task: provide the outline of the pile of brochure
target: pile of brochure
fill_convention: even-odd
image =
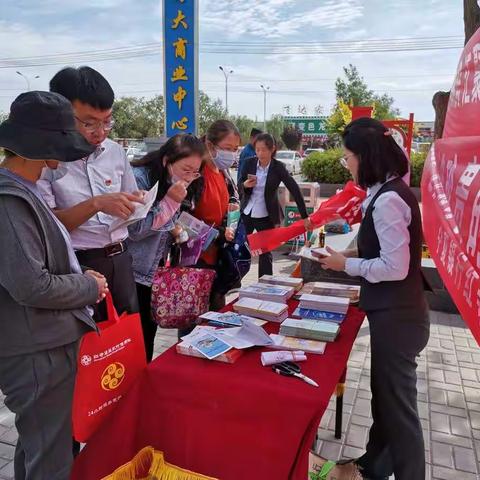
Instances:
[[[241,298],[234,304],[233,309],[237,312],[243,315],[251,316],[265,320],[280,323],[288,317],[288,306],[284,304],[275,302],[271,302],[247,297],[248,298]]]
[[[300,297],[299,308],[294,312],[293,317],[298,318],[316,320],[326,320],[338,323],[341,323],[345,318],[350,302],[348,298],[309,294],[305,294]]]
[[[191,355],[191,351],[197,354],[191,356],[199,356],[212,360],[225,354],[233,349],[241,350],[255,346],[264,346],[271,345],[273,341],[263,328],[250,321],[244,321],[241,327],[225,328],[220,329],[210,326],[198,326],[188,335],[182,337],[182,342],[177,345],[177,352],[186,355]]]
[[[276,302],[286,304],[290,298],[294,295],[295,289],[291,287],[278,286],[261,283],[257,283],[240,289],[239,294],[240,299],[245,298],[252,298],[272,302]]]
[[[301,289],[303,285],[303,278],[298,278],[286,276],[276,275],[263,275],[259,280],[260,283],[263,283],[273,285],[289,287],[294,288],[297,292]]]
[[[351,304],[356,304],[359,300],[360,290],[360,286],[354,285],[350,285],[327,282],[312,282],[304,285],[298,294],[299,298],[304,294],[310,294],[336,297],[349,298]]]
[[[280,334],[285,336],[329,342],[333,342],[336,338],[339,332],[340,326],[332,322],[315,320],[299,319],[292,319],[288,318],[280,325]]]

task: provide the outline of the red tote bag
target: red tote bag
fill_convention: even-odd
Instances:
[[[75,385],[72,414],[74,438],[80,442],[86,442],[93,433],[112,411],[122,396],[131,386],[146,365],[146,359],[143,336],[139,314],[127,314],[126,312],[119,316],[116,311],[110,294],[106,297],[108,320],[98,324],[99,332],[90,332],[84,335],[81,341],[78,356],[78,368]]]

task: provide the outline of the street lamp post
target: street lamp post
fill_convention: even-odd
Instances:
[[[264,130],[266,133],[266,103],[267,91],[271,89],[270,88],[269,86],[260,85],[261,89],[263,90],[264,96]]]
[[[228,113],[228,76],[234,73],[233,70],[224,69],[224,67],[223,66],[219,66],[219,68],[223,73],[225,77],[225,107],[227,115]]]
[[[16,71],[17,74],[22,77],[26,81],[27,87],[27,91],[30,91],[30,81],[28,77],[19,71]],[[39,75],[37,75],[32,78],[36,79],[40,78]]]

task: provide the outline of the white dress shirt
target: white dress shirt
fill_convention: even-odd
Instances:
[[[372,215],[375,229],[380,245],[380,256],[373,259],[347,258],[346,262],[345,271],[349,276],[361,276],[371,283],[377,283],[385,281],[396,281],[405,279],[408,274],[410,259],[410,235],[408,229],[411,222],[411,209],[395,191],[389,191],[381,194],[377,199]],[[362,211],[364,216],[368,206],[383,185],[379,183],[368,190],[366,198],[362,205]]]
[[[122,147],[109,139],[106,139],[96,151],[87,158],[67,163],[60,163],[57,170],[47,170],[45,176],[36,183],[43,197],[50,208],[62,210],[70,208],[95,196],[111,193],[126,192],[130,193],[137,190],[137,186],[133,172]],[[104,247],[109,244],[122,241],[128,237],[128,228],[120,228],[109,233],[108,229],[115,217],[99,212],[70,233],[73,246],[76,250],[81,250]]]
[[[257,182],[253,190],[249,201],[244,211],[244,214],[249,215],[253,218],[263,218],[268,217],[268,213],[265,201],[265,187],[269,169],[271,162],[265,167],[260,166],[262,165],[258,161],[256,174]]]

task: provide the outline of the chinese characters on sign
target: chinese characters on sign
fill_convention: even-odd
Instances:
[[[169,137],[179,133],[196,133],[198,72],[197,68],[198,44],[197,37],[198,33],[197,6],[198,0],[163,0],[164,21],[163,28],[164,56],[164,72],[165,86],[164,90],[165,102],[165,133]]]
[[[315,117],[301,116],[297,117],[289,116],[284,116],[284,121],[289,125],[302,131],[304,136],[326,136],[326,125],[327,117]]]
[[[456,81],[451,93],[442,140],[436,141],[425,164],[422,180],[422,194],[424,235],[437,268],[451,296],[478,343],[480,344],[480,150],[480,124],[478,120],[480,113],[480,29],[466,45],[458,66]]]

